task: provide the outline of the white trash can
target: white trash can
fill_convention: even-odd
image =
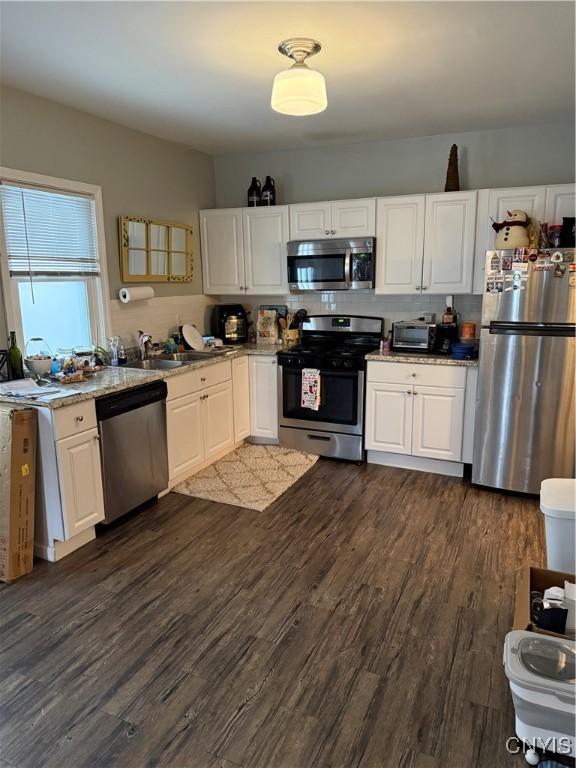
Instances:
[[[547,559],[547,568],[553,570],[574,573],[576,569],[575,563],[576,555],[576,479],[553,478],[542,481],[540,496],[540,508],[545,517],[545,524]]]

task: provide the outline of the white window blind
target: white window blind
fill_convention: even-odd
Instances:
[[[81,275],[94,276],[100,274],[96,222],[95,200],[88,196],[2,183],[0,190],[9,273],[13,276],[23,275],[54,276]]]

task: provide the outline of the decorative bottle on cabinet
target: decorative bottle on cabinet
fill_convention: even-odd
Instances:
[[[266,176],[265,184],[262,189],[262,206],[272,206],[276,204],[276,195],[275,184],[274,179],[270,176]]]
[[[252,177],[252,181],[250,186],[248,190],[248,207],[256,207],[262,205],[262,192],[260,182],[256,177]]]

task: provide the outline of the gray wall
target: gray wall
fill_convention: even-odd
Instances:
[[[459,145],[461,188],[468,189],[574,182],[574,124],[527,126],[519,124],[514,127],[496,130],[383,141],[379,142],[233,155],[215,156],[216,200],[218,208],[245,205],[246,192],[253,174],[262,179],[268,174],[276,178],[279,203],[288,203],[385,195],[443,191],[449,150],[452,143]]]
[[[120,280],[117,217],[123,215],[167,219],[193,225],[195,236],[194,282],[181,284],[154,284],[157,296],[193,294],[202,293],[201,263],[197,221],[197,210],[215,205],[213,157],[178,144],[168,142],[18,90],[4,87],[0,92],[0,165],[15,169],[39,173],[102,186],[108,268],[111,296],[117,296]]]

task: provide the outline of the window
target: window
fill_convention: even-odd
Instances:
[[[44,337],[52,351],[73,347],[85,347],[102,340],[107,334],[105,259],[98,235],[99,189],[71,182],[61,182],[62,188],[5,178],[0,182],[0,199],[4,240],[2,272],[4,282],[10,328],[15,328],[21,346],[31,337]]]

